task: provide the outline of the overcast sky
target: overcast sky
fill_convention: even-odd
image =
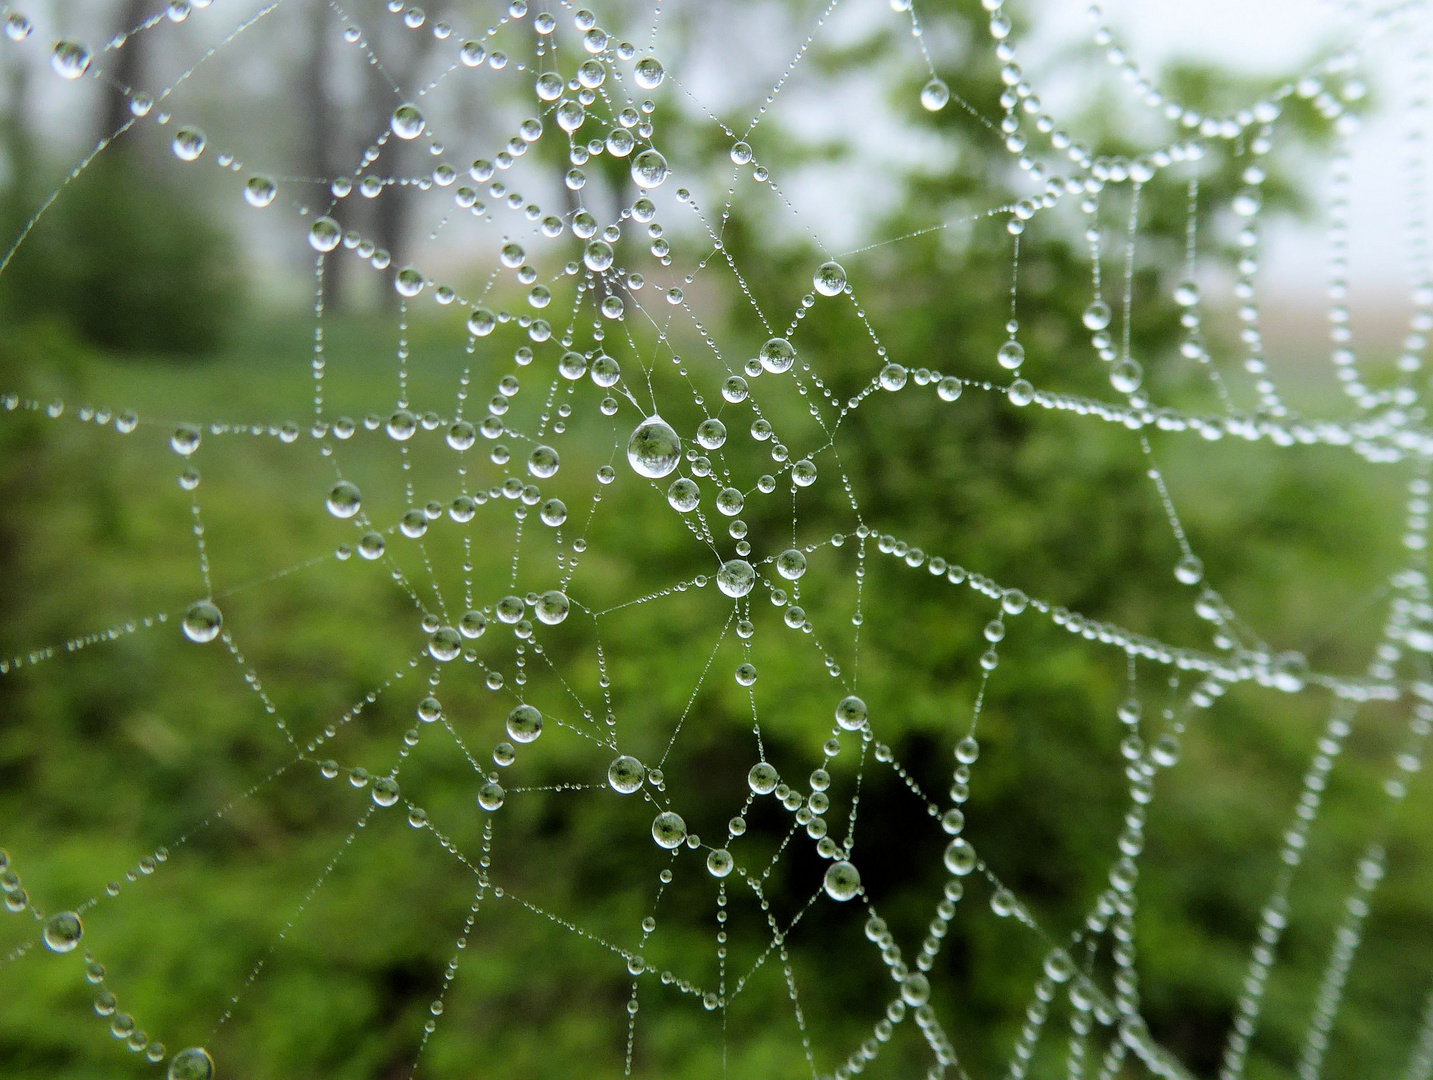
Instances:
[[[1349,23],[1339,12],[1348,5],[1320,0],[1108,0],[1103,5],[1107,21],[1134,57],[1150,72],[1177,56],[1206,57],[1248,72],[1286,73],[1348,38]],[[1383,293],[1406,285],[1407,257],[1403,234],[1408,199],[1403,130],[1393,114],[1369,122],[1354,141],[1352,282],[1359,293]],[[1274,291],[1320,289],[1326,282],[1327,245],[1322,228],[1286,232],[1272,237],[1262,284]],[[1366,73],[1385,107],[1404,102],[1407,51],[1384,39],[1377,44],[1379,63]],[[1082,0],[1040,0],[1040,34],[1048,43],[1088,33],[1087,3]]]

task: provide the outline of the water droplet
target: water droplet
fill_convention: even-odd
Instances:
[[[535,477],[544,479],[552,477],[559,469],[559,456],[556,450],[546,445],[540,445],[533,449],[528,458],[527,466],[529,473]]]
[[[828,261],[819,266],[813,278],[813,285],[816,292],[824,296],[831,297],[841,294],[847,283],[846,271],[842,265],[834,261]]]
[[[1110,371],[1110,381],[1115,389],[1123,393],[1132,393],[1139,388],[1142,381],[1142,369],[1139,363],[1131,359],[1124,359],[1115,364]]]
[[[1065,983],[1075,974],[1075,964],[1067,951],[1062,948],[1056,948],[1046,955],[1043,966],[1046,974],[1055,983]]]
[[[477,801],[480,808],[488,812],[493,812],[501,808],[505,797],[505,790],[495,782],[488,782],[478,790]]]
[[[405,266],[395,273],[394,284],[395,291],[405,298],[411,298],[417,296],[422,290],[425,284],[423,276],[415,267]]]
[[[409,140],[417,138],[425,130],[425,120],[421,111],[414,105],[410,103],[405,103],[399,105],[393,112],[390,122],[391,129],[400,139]]]
[[[839,701],[835,710],[835,718],[839,726],[845,730],[859,730],[866,722],[868,715],[866,703],[860,698],[855,696],[847,696]]]
[[[1095,300],[1090,303],[1083,313],[1082,320],[1085,327],[1092,331],[1098,331],[1106,329],[1110,325],[1111,317],[1111,310],[1108,304],[1102,300]]]
[[[613,790],[621,794],[631,794],[639,790],[645,778],[645,770],[640,760],[623,754],[612,761],[608,770],[608,781]]]
[[[212,1058],[205,1048],[193,1047],[179,1051],[171,1060],[167,1072],[167,1080],[214,1080],[215,1066]]]
[[[539,621],[548,625],[555,625],[565,620],[569,611],[570,603],[565,594],[559,591],[554,590],[545,592],[540,595],[534,608],[535,613]]]
[[[642,476],[654,479],[665,477],[678,467],[680,459],[680,440],[673,429],[658,416],[654,415],[637,426],[630,438],[627,449],[628,460],[634,470]]]
[[[952,403],[960,397],[963,389],[963,384],[960,379],[953,376],[946,376],[941,379],[937,386],[937,393],[941,400]]]
[[[79,915],[71,910],[50,916],[45,922],[42,932],[42,937],[45,947],[52,952],[59,954],[69,953],[77,947],[83,934],[83,925]]]
[[[918,972],[909,975],[902,981],[901,990],[901,997],[908,1006],[917,1007],[924,1005],[930,998],[930,986],[928,978],[923,974]]]
[[[861,886],[859,873],[851,862],[843,860],[833,864],[827,869],[823,883],[826,893],[833,899],[839,901],[849,901],[859,893]]]
[[[208,600],[201,600],[191,605],[183,615],[182,628],[186,637],[197,643],[206,643],[215,639],[219,634],[222,624],[222,616],[218,607]]]
[[[197,128],[185,127],[179,129],[174,135],[171,145],[173,153],[182,161],[191,162],[197,160],[201,155],[206,145],[206,138],[203,132]]]
[[[776,769],[771,765],[763,761],[758,763],[751,768],[748,774],[748,784],[751,791],[756,794],[763,795],[769,794],[774,791],[779,781],[779,776]]]
[[[940,111],[948,103],[950,95],[948,85],[938,78],[933,78],[925,84],[920,93],[920,100],[923,107],[929,111],[934,112]]]
[[[807,560],[802,552],[793,548],[782,552],[777,558],[775,563],[778,574],[788,580],[797,580],[805,574],[807,567]]]
[[[695,482],[687,478],[679,478],[668,488],[667,497],[670,506],[680,512],[685,513],[691,512],[698,506],[700,499],[700,489]]]
[[[966,876],[974,870],[976,863],[976,853],[972,845],[962,837],[957,837],[948,844],[944,853],[944,864],[950,873],[957,876]]]
[[[246,181],[244,189],[244,197],[251,206],[258,208],[268,207],[275,199],[277,192],[276,185],[272,178],[262,175],[256,175],[251,177]]]
[[[730,853],[725,849],[715,849],[709,853],[706,863],[708,871],[714,878],[724,878],[730,874],[734,866],[734,861]]]
[[[645,57],[636,63],[634,70],[634,80],[638,86],[645,90],[654,90],[661,85],[665,77],[665,72],[661,63],[653,57]]]
[[[335,518],[346,519],[354,517],[361,509],[361,495],[359,489],[349,481],[340,480],[330,489],[326,502],[329,511]]]
[[[1175,287],[1174,294],[1175,302],[1182,307],[1192,307],[1198,304],[1201,298],[1201,290],[1197,283],[1190,280],[1185,280]]]
[[[77,42],[65,40],[56,43],[51,56],[51,68],[64,79],[71,80],[78,79],[88,68],[91,58],[89,48]]]
[[[508,714],[506,728],[509,736],[514,743],[524,744],[533,742],[540,736],[543,722],[542,714],[533,706],[526,704],[519,704]]]
[[[1175,577],[1181,583],[1187,585],[1197,584],[1203,578],[1203,565],[1201,560],[1193,554],[1189,554],[1182,557],[1175,566]]]
[[[660,847],[667,849],[676,849],[686,838],[687,832],[685,823],[681,817],[673,812],[668,811],[660,814],[654,819],[651,830],[653,838]]]
[[[898,391],[905,386],[908,378],[907,369],[902,365],[894,363],[888,363],[881,368],[878,378],[879,383],[883,389],[892,392]]]
[[[457,631],[451,627],[442,627],[430,636],[428,649],[431,656],[441,662],[448,662],[456,658],[461,650],[461,639]]]
[[[996,889],[991,897],[990,904],[993,912],[1000,917],[1007,917],[1015,913],[1018,907],[1018,903],[1014,895],[1009,889],[1002,887]]]
[[[999,348],[997,354],[997,359],[1000,366],[1008,370],[1018,369],[1024,361],[1025,353],[1022,345],[1013,340],[1004,342]]]
[[[1017,407],[1023,407],[1029,405],[1034,399],[1034,389],[1031,383],[1024,379],[1016,379],[1009,387],[1007,393],[1008,400]]]
[[[647,149],[636,155],[631,164],[631,175],[635,184],[643,190],[653,189],[661,185],[669,175],[669,171],[666,160],[661,153],[653,149]]]
[[[183,424],[178,427],[171,436],[170,443],[171,447],[175,452],[187,457],[197,451],[201,442],[201,433],[197,426],[190,424]]]
[[[751,564],[742,559],[734,559],[723,563],[716,576],[717,585],[721,592],[731,598],[739,598],[749,594],[755,582],[755,572]]]
[[[762,346],[758,354],[758,359],[764,369],[772,373],[784,373],[793,366],[796,353],[788,339],[781,337],[773,337]]]
[[[399,784],[390,777],[381,777],[374,780],[370,792],[373,802],[380,807],[389,807],[395,804],[400,796]]]
[[[338,245],[342,238],[342,230],[336,221],[330,217],[324,216],[315,220],[310,228],[309,237],[310,246],[315,250],[321,253],[327,253],[333,251]]]

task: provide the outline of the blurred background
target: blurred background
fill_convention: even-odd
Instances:
[[[402,365],[412,408],[448,418],[468,377],[474,419],[496,394],[514,432],[551,424],[556,347],[507,322],[470,349],[463,305],[399,304],[392,273],[408,264],[495,309],[569,320],[573,238],[546,244],[466,167],[495,157],[532,113],[533,24],[488,1],[413,14],[375,4],[85,2],[26,6],[34,30],[0,41],[0,223],[5,247],[48,205],[0,277],[0,390],[67,406],[59,420],[24,411],[0,417],[0,656],[118,628],[111,639],[0,676],[0,840],[34,907],[57,912],[118,887],[85,915],[84,951],[14,955],[0,969],[0,1074],[31,1079],[154,1075],[161,1070],[95,1015],[82,952],[105,964],[103,987],[151,1041],[209,1047],[224,1078],[386,1078],[427,1077],[825,1077],[868,1037],[895,990],[856,904],[812,903],[825,866],[773,800],[756,800],[733,855],[764,882],[769,911],[728,878],[730,955],[719,956],[717,886],[693,851],[672,859],[650,842],[650,803],[606,790],[605,712],[624,751],[662,768],[666,800],[712,845],[743,806],[756,749],[749,698],[731,671],[755,662],[763,757],[804,794],[853,671],[885,753],[863,756],[855,854],[869,898],[912,958],[944,882],[943,835],[909,784],[945,803],[955,742],[968,730],[995,603],[856,543],[858,522],[1061,607],[1184,647],[1232,649],[1197,616],[1136,433],[1062,410],[1013,409],[1002,394],[880,393],[847,416],[793,517],[785,483],[742,513],[757,555],[817,543],[800,595],[819,650],[759,598],[749,648],[726,626],[731,604],[707,587],[601,616],[602,668],[588,611],[604,611],[714,571],[711,552],[621,460],[636,408],[603,415],[593,385],[573,383],[552,484],[587,547],[569,591],[585,614],[541,633],[542,653],[495,622],[473,648],[500,691],[470,665],[409,664],[427,642],[405,579],[478,599],[557,587],[554,532],[494,497],[466,530],[439,519],[419,546],[390,532],[390,563],[343,557],[358,535],[322,508],[338,461],[376,523],[457,493],[461,468],[478,491],[523,471],[489,442],[461,457],[426,428],[402,452],[361,420],[393,411]],[[902,365],[994,381],[1010,285],[1012,238],[991,210],[1039,189],[969,111],[922,109],[923,46],[954,93],[993,118],[1003,85],[980,3],[919,5],[920,30],[884,0],[825,11],[825,0],[664,5],[604,4],[601,25],[665,63],[652,121],[674,177],[655,193],[660,236],[625,223],[618,260],[656,291],[680,285],[695,317],[604,324],[630,385],[686,438],[717,405],[726,361],[736,367],[768,337],[745,295],[781,327],[825,258],[839,257],[861,307],[818,298],[793,339],[839,403],[880,368],[864,321]],[[1198,1076],[1215,1076],[1285,832],[1332,702],[1322,688],[1291,694],[1248,683],[1192,714],[1177,763],[1158,772],[1140,863],[1137,964],[1150,1031]],[[1358,677],[1374,659],[1397,571],[1423,562],[1402,544],[1411,464],[1371,465],[1345,448],[1154,432],[1148,437],[1206,575],[1261,642],[1305,655],[1312,670]],[[1247,1075],[1292,1076],[1364,847],[1382,841],[1388,858],[1327,1048],[1326,1076],[1418,1076],[1416,1036],[1433,975],[1433,795],[1417,779],[1402,802],[1383,790],[1415,709],[1405,700],[1359,707],[1298,874]],[[1107,882],[1129,797],[1116,708],[1130,693],[1125,656],[1029,612],[1011,617],[985,700],[964,834],[1057,940],[1077,929]],[[1294,417],[1354,416],[1327,355],[1326,205],[1334,126],[1307,98],[1289,98],[1266,158],[1259,295],[1270,373]],[[1215,116],[1255,100],[1351,40],[1332,4],[1109,4],[1115,33],[1169,94]],[[1408,43],[1395,33],[1373,41],[1353,150],[1351,323],[1368,386],[1394,386],[1407,319]],[[1005,1071],[1047,946],[1014,920],[995,917],[979,875],[969,880],[930,976],[938,1018],[971,1078]],[[1010,8],[1026,69],[1063,125],[1099,155],[1136,155],[1171,138],[1089,40],[1083,5],[1051,2]],[[1084,221],[1069,198],[1021,236],[1019,309],[1026,376],[1042,389],[1116,400],[1080,320],[1092,287]],[[1189,172],[1174,169],[1142,190],[1130,331],[1151,401],[1202,415],[1224,411],[1206,371],[1178,354]],[[1238,338],[1234,196],[1248,148],[1217,142],[1200,164],[1199,267],[1206,344],[1241,411],[1259,405]],[[547,212],[611,220],[638,195],[624,162],[594,156],[575,192],[560,131],[550,128],[500,179]],[[476,877],[404,814],[406,802],[521,900],[704,988],[751,971],[771,942],[767,919],[802,923],[721,1010],[647,974],[630,1029],[628,963],[562,924],[489,894],[468,929]],[[491,818],[473,804],[518,685],[567,722],[500,770],[508,800]],[[177,617],[203,594],[184,467],[194,466],[215,590],[234,649],[185,641]],[[752,393],[795,452],[823,445],[804,396],[757,379]],[[1134,681],[1150,741],[1196,679],[1142,663]],[[741,136],[812,31],[810,50],[747,139],[776,186],[733,166],[718,118]],[[774,465],[730,404],[724,461],[746,490]],[[319,757],[378,776],[401,764],[404,804],[374,811],[368,790],[320,775]],[[908,1021],[866,1070],[871,1076],[923,1076],[930,1051]],[[1122,275],[1129,186],[1101,195],[1107,298]],[[1028,1075],[1066,1076],[1069,1005],[1057,998]],[[424,87],[425,136],[365,157],[397,105]],[[358,421],[352,440],[311,437],[315,327],[322,326],[325,418]],[[833,835],[856,794],[858,737],[830,766]],[[516,238],[554,295],[545,312],[496,256]],[[323,212],[363,239],[315,265],[307,228]],[[61,37],[86,42],[97,78],[58,79],[48,53]],[[79,406],[139,414],[133,434],[73,419]],[[0,957],[37,937],[25,912],[0,919]],[[168,446],[178,422],[204,424],[201,450],[186,462]],[[567,76],[582,55],[564,7],[555,66]],[[190,163],[169,148],[179,126],[202,128],[207,149]],[[455,60],[468,36],[509,59],[470,70]],[[252,174],[274,177],[278,198],[260,209],[242,195]],[[452,726],[415,726],[417,702],[432,692]],[[1430,674],[1395,648],[1377,659],[1404,680]],[[722,217],[723,259],[692,274]],[[582,314],[574,347],[592,349],[604,323]],[[860,582],[859,666],[851,629]],[[156,872],[131,872],[163,845]]]

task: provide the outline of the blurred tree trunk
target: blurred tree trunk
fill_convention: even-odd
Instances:
[[[384,57],[386,70],[403,95],[415,95],[414,82],[436,40],[432,35],[408,33],[395,20],[384,20],[370,27],[375,51]],[[374,202],[374,241],[391,255],[392,267],[399,268],[408,263],[413,189],[409,184],[388,184]],[[367,109],[370,136],[387,130],[393,110],[398,103],[391,87],[375,79],[368,82]],[[422,167],[421,158],[402,140],[391,136],[386,143],[382,166],[389,177],[398,178],[409,175]],[[391,288],[380,291],[385,304],[396,303],[397,297]]]
[[[303,68],[300,92],[310,124],[306,133],[306,170],[316,182],[315,200],[322,206],[328,202],[327,186],[345,166],[340,162],[343,130],[329,90],[329,78],[333,66],[332,37],[328,5],[315,1],[309,6],[308,56]],[[340,256],[324,260],[323,299],[325,310],[336,311],[342,305],[344,272],[349,260]],[[339,201],[333,208],[332,215],[346,230],[351,214],[345,201]]]
[[[30,102],[31,70],[27,63],[17,61],[10,66],[6,97],[7,107],[0,119],[0,138],[6,155],[10,181],[6,192],[7,212],[2,216],[7,229],[11,223],[9,219],[12,214],[22,219],[29,213],[27,209],[34,185],[35,165],[35,142],[25,119],[29,112]]]
[[[115,50],[116,62],[110,73],[113,81],[106,84],[99,138],[110,137],[132,117],[128,90],[140,89],[144,75],[145,61],[144,53],[149,39],[147,34],[131,35],[132,31],[145,21],[152,0],[121,0],[114,36],[124,39],[122,47]]]

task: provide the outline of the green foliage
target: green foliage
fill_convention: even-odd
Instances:
[[[123,437],[95,426],[4,417],[2,656],[162,610],[167,620],[0,679],[0,836],[39,903],[74,903],[166,842],[170,861],[87,913],[87,938],[138,1022],[173,1045],[202,1040],[242,986],[242,1002],[210,1043],[227,1077],[405,1077],[477,889],[471,864],[489,854],[506,898],[485,898],[422,1066],[425,1075],[551,1078],[623,1076],[631,979],[621,959],[519,902],[633,948],[667,858],[644,839],[652,808],[638,797],[544,788],[601,781],[604,751],[556,728],[521,755],[521,780],[486,838],[466,750],[485,760],[510,702],[462,664],[448,666],[440,690],[452,731],[430,724],[403,763],[402,786],[470,861],[461,863],[405,822],[402,806],[367,817],[367,794],[293,760],[292,746],[342,728],[323,753],[374,772],[393,766],[427,679],[413,604],[382,565],[328,557],[354,534],[320,510],[333,467],[311,443],[208,434],[196,462],[210,555],[236,652],[184,642],[174,619],[204,589],[194,566],[191,508],[160,422]],[[953,746],[969,725],[993,601],[879,551],[886,533],[1071,610],[1181,644],[1209,641],[1171,570],[1177,555],[1138,434],[1084,415],[1012,407],[999,391],[971,387],[952,405],[925,393],[876,394],[842,419],[837,448],[814,451],[826,484],[800,496],[798,541],[820,543],[801,598],[822,642],[851,671],[849,618],[862,568],[860,688],[903,775],[866,747],[855,848],[871,898],[907,950],[926,932],[945,839],[919,794],[944,803]],[[1177,767],[1159,772],[1138,894],[1144,1010],[1155,1034],[1202,1075],[1212,1075],[1299,786],[1329,702],[1244,686],[1191,718]],[[607,613],[607,609],[712,570],[710,552],[626,469],[596,506],[573,596],[602,615],[605,673],[576,615],[525,656],[536,696],[553,690],[547,661],[585,703],[613,700],[624,750],[661,764],[688,824],[711,842],[742,804],[755,738],[727,604],[709,588]],[[1329,447],[1275,447],[1147,433],[1211,579],[1269,642],[1305,649],[1318,670],[1358,671],[1377,633],[1358,605],[1399,561],[1398,476]],[[1103,882],[1127,802],[1116,707],[1128,691],[1124,656],[1029,612],[1013,617],[985,701],[967,833],[1057,937],[1076,930]],[[799,842],[762,879],[769,911],[729,878],[727,985],[755,970],[726,1016],[707,1013],[675,987],[644,982],[631,1073],[674,1080],[806,1075],[783,964],[789,958],[816,1064],[823,1074],[864,1039],[895,988],[860,931],[861,913],[812,903],[822,866]],[[864,307],[822,298],[797,331],[798,347],[841,403],[870,382],[873,334],[907,367],[991,375],[1008,301],[1013,240],[998,217],[842,259]],[[35,397],[133,404],[145,415],[271,422],[307,402],[311,329],[258,320],[202,369],[137,368],[42,335],[4,341],[2,377]],[[1288,1075],[1359,849],[1370,838],[1399,709],[1363,709],[1313,838],[1250,1079]],[[1433,812],[1426,784],[1383,830],[1393,872],[1373,911],[1330,1056],[1330,1074],[1395,1075],[1425,989]],[[970,1076],[994,1076],[1010,1057],[1045,944],[989,910],[990,888],[973,875],[931,975],[940,1016]],[[0,1061],[24,1080],[153,1074],[88,1018],[78,958],[30,955],[0,974]],[[1061,392],[1108,398],[1106,377],[1078,320],[1091,290],[1083,248],[1041,219],[1021,237],[1021,334],[1032,379]],[[1182,273],[1185,190],[1162,180],[1142,191],[1132,336],[1157,402],[1216,410],[1208,380],[1179,357],[1171,287]],[[837,689],[815,648],[757,602],[763,754],[794,787],[820,758]],[[916,112],[958,163],[899,178],[905,198],[878,233],[898,236],[984,209],[1010,169],[993,133],[954,105],[935,117]],[[339,452],[376,522],[454,493],[453,461],[436,432],[419,432],[403,460],[384,437],[359,435]],[[477,401],[512,364],[521,336],[511,324],[465,355],[460,312],[410,326],[412,401],[444,408],[469,361]],[[737,199],[722,244],[767,312],[795,310],[819,259],[804,241],[773,229]],[[645,960],[712,985],[718,978],[714,887],[684,853]],[[361,416],[393,395],[393,322],[326,321],[329,414]],[[473,528],[478,598],[552,586],[551,549],[529,517],[511,585],[511,503],[494,499]],[[609,424],[589,408],[574,413],[555,489],[578,518],[589,504],[592,468],[620,451],[633,411]],[[766,335],[720,258],[695,283],[720,311],[710,327],[730,359],[752,354]],[[408,578],[459,590],[460,531],[436,521],[422,550],[393,536],[392,551]],[[765,800],[752,807],[741,858],[758,869],[781,847],[791,819]],[[702,416],[676,367],[662,360],[652,376],[663,416],[686,434]],[[923,1073],[929,1053],[907,1023],[869,1074],[903,1080]],[[769,416],[797,447],[823,447],[804,398],[771,394]],[[1103,194],[1107,283],[1121,279],[1128,194]],[[789,504],[772,498],[746,514],[756,551],[790,540]],[[1190,674],[1141,663],[1136,682],[1152,722]],[[995,115],[996,71],[982,61],[946,75],[959,95]],[[214,269],[190,265],[183,287],[154,285],[160,299],[235,296]],[[669,343],[708,389],[720,373],[699,340],[673,329]],[[1029,1075],[1063,1077],[1063,1013],[1056,1013]],[[1216,160],[1203,175],[1201,204],[1228,199],[1244,162]],[[794,158],[773,115],[754,141],[775,176]],[[855,745],[834,768],[832,831],[851,808]],[[749,440],[733,438],[726,459],[741,477],[775,468]],[[555,691],[540,705],[581,731],[604,729]],[[1177,83],[1197,103],[1229,88],[1206,72]],[[984,33],[973,3],[930,32]],[[0,917],[0,955],[33,935],[33,925]],[[864,544],[834,478],[840,468],[860,495]],[[1105,154],[1121,152],[1118,116],[1093,115]],[[512,406],[520,429],[544,406],[527,384]],[[251,667],[285,724],[283,733],[244,677]],[[481,643],[486,661],[514,648],[495,626]],[[782,956],[759,948],[801,912]],[[1266,186],[1297,207],[1292,171]],[[495,475],[475,452],[472,475]]]
[[[243,307],[244,280],[234,242],[223,225],[188,192],[157,181],[141,155],[117,151],[100,156],[78,177],[64,187],[55,203],[45,212],[0,279],[0,301],[7,318],[15,323],[54,321],[96,346],[120,353],[198,355],[222,345]],[[9,193],[6,235],[14,236],[32,211],[30,192]]]

